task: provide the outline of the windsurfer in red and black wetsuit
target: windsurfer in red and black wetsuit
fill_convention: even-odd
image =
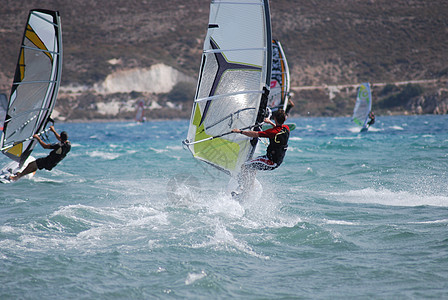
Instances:
[[[266,155],[258,157],[245,163],[243,168],[257,170],[272,170],[278,167],[283,161],[287,149],[290,130],[288,126],[283,124],[286,119],[286,115],[283,109],[279,109],[274,116],[275,125],[270,119],[267,118],[263,121],[272,125],[275,127],[262,131],[245,131],[238,129],[233,129],[232,132],[239,133],[252,138],[264,137],[270,140]]]
[[[275,123],[268,118],[265,119],[264,122],[272,125],[274,127],[263,131],[245,131],[238,129],[233,129],[232,132],[239,133],[252,138],[264,137],[269,138],[270,142],[267,150],[266,155],[258,157],[243,164],[240,174],[238,176],[238,186],[237,191],[232,192],[232,197],[239,197],[240,194],[245,192],[254,182],[256,170],[273,170],[280,166],[283,161],[288,145],[290,130],[288,126],[283,124],[286,119],[286,115],[284,109],[279,109],[274,115],[274,119]]]

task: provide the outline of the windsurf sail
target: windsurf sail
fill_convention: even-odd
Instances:
[[[137,122],[143,122],[145,121],[144,110],[144,104],[145,104],[144,100],[140,100],[137,102],[137,106],[135,120]]]
[[[289,69],[286,57],[282,46],[279,40],[272,40],[272,70],[270,87],[271,89],[269,97],[268,106],[273,112],[281,108],[285,110],[288,103],[288,99],[290,90],[290,76]]]
[[[46,127],[55,104],[61,79],[62,61],[62,38],[60,18],[58,11],[38,10],[30,10],[24,33],[12,86],[0,143],[0,150],[9,158],[22,164],[28,158],[37,142],[32,138],[34,134],[42,133]]]
[[[0,130],[3,130],[4,123],[5,121],[8,104],[8,100],[5,94],[0,94]]]
[[[271,78],[272,46],[269,5],[268,0],[215,0],[211,1],[208,29],[203,48],[202,60],[187,138],[183,143],[188,147],[194,157],[211,165],[231,175],[237,175],[240,171],[242,164],[251,158],[257,144],[257,139],[251,139],[240,134],[231,133],[232,128],[247,129],[253,129],[259,127],[265,116]]]
[[[358,89],[358,91],[352,119],[355,123],[363,128],[367,128],[367,124],[372,105],[371,93],[370,84],[368,83],[362,83]]]

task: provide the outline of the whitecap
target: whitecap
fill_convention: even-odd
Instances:
[[[202,269],[201,273],[197,274],[193,273],[189,273],[185,281],[185,285],[189,285],[195,282],[196,281],[201,279],[207,276],[207,274]]]
[[[325,218],[324,222],[328,224],[341,225],[359,225],[359,223],[346,221],[340,220],[326,220]]]
[[[345,192],[328,193],[337,200],[341,202],[356,203],[371,203],[392,206],[409,206],[409,207],[426,205],[431,206],[448,207],[448,197],[440,195],[429,195],[414,193],[406,191],[392,191],[384,188],[377,190],[370,188],[358,190],[353,190]]]
[[[409,222],[409,224],[441,224],[448,223],[448,219],[443,219],[439,220],[426,221],[414,222]]]
[[[158,149],[151,147],[149,149],[157,153],[163,153],[169,151],[166,149]]]
[[[108,160],[113,160],[119,157],[120,155],[116,153],[111,153],[99,151],[93,151],[86,153],[91,157],[99,157]]]
[[[339,137],[337,136],[333,138],[336,140],[354,140],[362,138],[360,136],[352,137]]]

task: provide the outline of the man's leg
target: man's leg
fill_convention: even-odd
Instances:
[[[34,162],[29,163],[25,169],[21,172],[16,173],[16,174],[11,176],[10,179],[14,181],[15,181],[22,177],[26,175],[34,172],[38,169],[36,161],[32,161]]]

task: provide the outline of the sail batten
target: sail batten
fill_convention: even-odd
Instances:
[[[238,49],[212,49],[204,50],[203,53],[221,53],[225,52],[240,51],[264,51],[267,49],[265,48],[242,48]]]
[[[194,157],[232,175],[238,174],[243,163],[252,157],[257,141],[244,136],[231,133],[232,128],[253,128],[260,123],[265,112],[267,94],[269,93],[272,53],[270,20],[268,0],[224,1],[215,0],[211,2],[208,30],[204,43],[202,58],[198,81],[187,138],[184,143],[192,153]]]
[[[193,101],[196,103],[210,100],[221,99],[225,99],[226,97],[239,95],[252,94],[261,94],[264,92],[257,90],[255,91],[245,91],[230,93],[220,95],[216,95],[208,97],[197,99]]]
[[[21,164],[26,160],[31,153],[36,143],[32,138],[34,134],[43,132],[48,122],[56,100],[60,84],[62,67],[62,36],[59,12],[46,10],[31,10],[28,16],[19,53],[15,76],[13,81],[0,143],[0,148],[5,155]]]

